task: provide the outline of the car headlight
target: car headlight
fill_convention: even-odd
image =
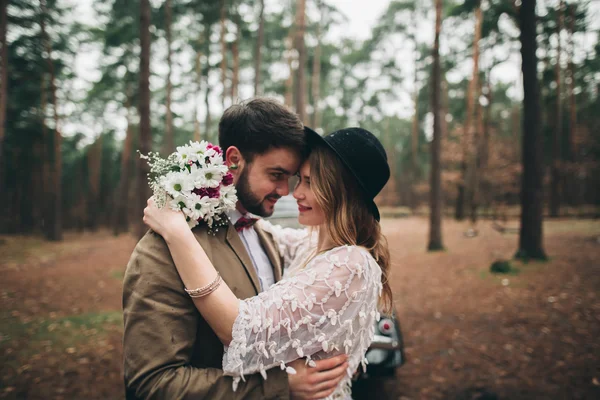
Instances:
[[[379,349],[370,349],[366,354],[366,358],[367,360],[370,365],[376,365],[385,362],[388,356],[389,352],[385,350]]]

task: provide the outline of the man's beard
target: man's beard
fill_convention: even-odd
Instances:
[[[271,194],[262,199],[258,198],[250,188],[248,177],[248,169],[243,169],[236,184],[237,197],[243,207],[250,213],[263,217],[268,217],[273,214],[273,210],[267,211],[263,205],[264,200],[268,198],[278,200],[281,196],[275,194]]]

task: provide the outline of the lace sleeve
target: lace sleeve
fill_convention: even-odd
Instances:
[[[244,374],[260,372],[266,380],[266,370],[274,366],[279,366],[291,373],[295,373],[286,363],[305,356],[309,364],[314,363],[313,359],[328,357],[332,354],[349,353],[351,349],[359,348],[365,352],[373,336],[372,324],[374,319],[379,317],[377,302],[381,289],[381,274],[377,265],[367,252],[357,247],[344,246],[333,249],[311,260],[304,270],[290,278],[283,279],[268,290],[252,298],[240,301],[239,313],[233,327],[232,340],[223,357],[223,369],[226,375],[235,376],[234,389]]]
[[[271,233],[278,247],[280,255],[283,257],[284,263],[284,269],[289,267],[298,254],[301,247],[306,245],[306,241],[311,239],[308,229],[304,228],[303,229],[285,228],[279,225],[275,225],[268,221],[260,219],[257,223],[264,231]]]

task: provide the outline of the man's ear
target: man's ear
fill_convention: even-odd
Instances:
[[[235,176],[243,169],[245,161],[241,153],[238,148],[234,146],[230,146],[227,150],[225,156],[225,161],[226,165],[231,173]]]

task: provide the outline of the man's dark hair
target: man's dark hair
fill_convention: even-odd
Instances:
[[[252,161],[255,155],[263,154],[273,148],[287,148],[306,156],[307,145],[303,125],[297,115],[276,100],[267,98],[254,98],[230,107],[225,111],[219,123],[219,143],[224,155],[230,146],[236,146],[248,162]]]

